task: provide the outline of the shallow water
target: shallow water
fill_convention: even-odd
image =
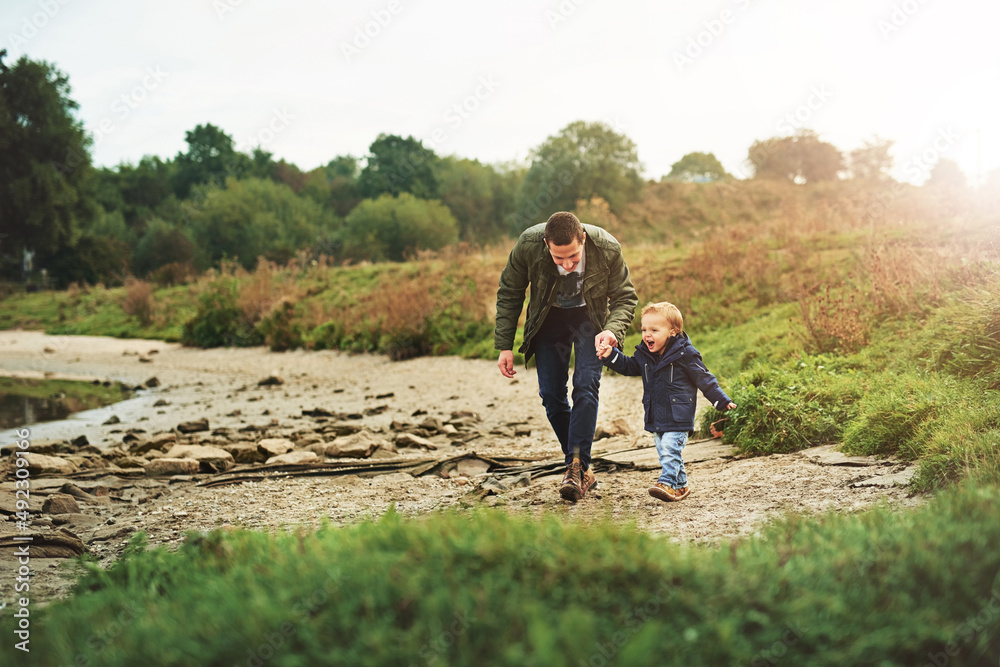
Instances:
[[[112,404],[128,397],[118,388],[83,382],[25,380],[3,378],[0,382],[0,429],[18,428],[35,424],[66,419],[75,413]]]

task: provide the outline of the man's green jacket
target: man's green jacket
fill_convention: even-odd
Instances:
[[[559,275],[557,267],[543,240],[545,222],[524,230],[509,255],[507,264],[501,275],[497,297],[495,349],[512,351],[518,322],[522,311],[526,289],[530,286],[530,295],[522,345],[519,349],[529,360],[533,353],[534,338],[553,305]],[[638,299],[618,241],[604,229],[591,225],[583,225],[586,233],[583,294],[591,321],[597,331],[610,330],[621,344],[626,330],[633,320]]]

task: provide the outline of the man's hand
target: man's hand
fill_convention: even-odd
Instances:
[[[498,367],[503,375],[508,378],[513,378],[516,373],[514,366],[514,358],[512,350],[502,350],[499,356]]]
[[[614,348],[612,346],[605,344],[601,344],[597,349],[597,356],[601,359],[605,359],[609,357],[611,353]]]
[[[614,334],[608,330],[604,330],[595,337],[595,348],[598,352],[599,355],[602,347],[618,347],[618,342]],[[607,353],[611,353],[609,349]]]

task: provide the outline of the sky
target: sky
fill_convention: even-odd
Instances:
[[[846,153],[877,137],[892,140],[896,178],[921,184],[939,158],[955,160],[972,183],[1000,166],[1000,3],[995,0],[663,0],[510,0],[490,3],[452,0],[362,0],[355,2],[232,0],[4,0],[0,6],[0,48],[8,49],[8,65],[21,55],[49,62],[68,75],[80,121],[93,137],[94,163],[111,167],[149,155],[168,158],[186,150],[185,132],[207,122],[219,126],[247,153],[257,146],[308,171],[344,154],[362,157],[379,133],[413,136],[438,153],[493,163],[528,162],[532,150],[573,121],[604,122],[636,143],[645,178],[659,179],[688,152],[712,152],[734,176],[749,177],[746,156],[752,142],[808,129]]]

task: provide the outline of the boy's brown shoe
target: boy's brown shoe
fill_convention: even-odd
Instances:
[[[590,468],[588,469],[581,474],[581,500],[592,489],[596,487],[597,483],[596,477]]]
[[[648,489],[648,493],[653,497],[668,502],[673,502],[685,499],[690,493],[690,487],[685,487],[676,489],[660,482],[658,482]]]
[[[559,490],[560,495],[568,501],[575,502],[582,498],[585,492],[581,484],[582,473],[582,466],[578,458],[575,457],[569,465]]]

